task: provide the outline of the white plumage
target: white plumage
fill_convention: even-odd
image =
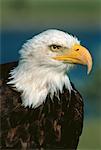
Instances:
[[[21,55],[19,62],[19,64],[15,69],[11,71],[11,78],[10,76],[11,81],[7,83],[9,84],[13,84],[11,85],[16,88],[16,90],[22,93],[22,100],[23,104],[25,107],[27,106],[35,108],[41,105],[45,100],[49,93],[51,98],[53,98],[54,94],[56,94],[58,98],[58,93],[60,90],[61,94],[64,84],[66,88],[70,91],[71,91],[71,87],[69,79],[67,75],[68,70],[71,66],[71,64],[60,61],[54,60],[53,57],[58,55],[62,52],[54,51],[54,52],[50,50],[50,46],[53,45],[58,45],[62,47],[62,49],[70,49],[73,45],[81,43],[77,40],[77,38],[72,36],[67,33],[57,30],[48,30],[43,32],[36,36],[35,36],[26,43],[25,43],[20,51],[20,55]]]

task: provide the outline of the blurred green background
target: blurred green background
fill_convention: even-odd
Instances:
[[[77,36],[80,40],[82,44],[89,49],[92,55],[93,59],[93,70],[89,76],[86,75],[86,71],[85,67],[79,66],[70,71],[69,75],[71,79],[84,98],[85,110],[85,114],[84,127],[82,135],[80,141],[78,149],[83,150],[101,150],[101,0],[0,0],[0,10],[1,18],[0,22],[1,44],[0,48],[1,52],[1,56],[0,62],[3,63],[10,62],[19,59],[18,51],[26,40],[30,38],[34,35],[44,30],[51,28],[56,28],[70,33]]]

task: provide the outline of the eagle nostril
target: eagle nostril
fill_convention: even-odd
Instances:
[[[74,50],[77,51],[79,51],[79,49]]]

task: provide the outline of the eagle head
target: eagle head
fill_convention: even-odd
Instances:
[[[69,68],[75,64],[80,64],[89,66],[88,67],[88,74],[91,70],[92,66],[92,58],[88,50],[84,47],[80,45],[80,41],[75,37],[69,34],[59,30],[52,29],[43,32],[35,36],[24,44],[19,52],[21,57],[20,58],[18,66],[11,71],[11,81],[8,83],[13,85],[12,86],[16,88],[16,90],[22,93],[22,102],[25,107],[28,106],[32,106],[33,108],[37,107],[42,104],[45,100],[48,94],[49,94],[52,99],[55,93],[58,97],[58,91],[62,92],[63,86],[65,85],[68,90],[71,91],[71,85],[69,79],[67,75]]]

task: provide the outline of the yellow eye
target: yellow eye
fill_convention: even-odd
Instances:
[[[50,47],[51,51],[56,51],[61,49],[62,47],[59,45],[51,45]]]

